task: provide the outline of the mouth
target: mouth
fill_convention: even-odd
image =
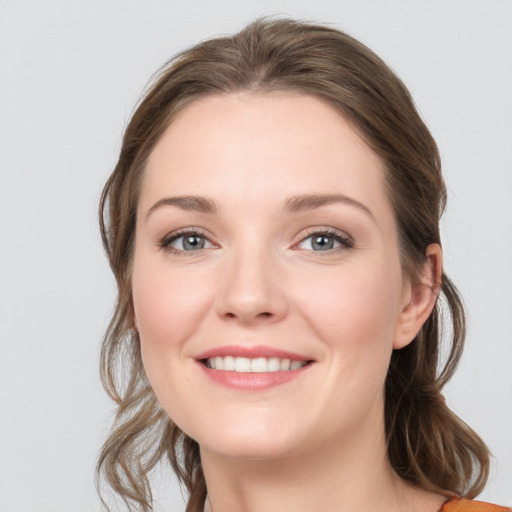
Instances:
[[[296,371],[305,366],[312,363],[312,361],[304,360],[294,360],[289,358],[269,357],[260,357],[252,358],[228,355],[226,356],[218,356],[201,359],[201,363],[210,369],[235,372],[238,373],[264,373]]]
[[[196,356],[196,360],[206,376],[215,383],[233,389],[245,391],[264,391],[298,379],[304,374],[309,373],[308,369],[313,366],[316,361],[299,354],[266,346],[252,346],[243,344],[219,347],[202,353]]]

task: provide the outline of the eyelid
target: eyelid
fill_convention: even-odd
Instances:
[[[192,236],[196,235],[202,237],[213,246],[217,246],[207,234],[206,234],[204,229],[192,226],[178,229],[167,234],[158,240],[157,245],[159,248],[170,253],[180,255],[190,255],[194,253],[199,253],[210,248],[210,247],[199,249],[196,251],[186,251],[173,248],[171,245],[175,240],[185,236]]]
[[[336,228],[319,226],[320,227],[307,228],[305,232],[301,233],[297,241],[293,244],[292,248],[296,248],[296,250],[306,250],[309,252],[315,252],[319,254],[331,254],[335,252],[346,250],[354,247],[354,240],[350,235],[343,231]],[[337,241],[341,244],[341,246],[330,250],[322,251],[313,251],[305,249],[301,249],[297,246],[314,235],[322,235],[334,238]]]

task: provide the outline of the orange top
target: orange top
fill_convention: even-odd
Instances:
[[[511,508],[496,505],[485,502],[471,500],[465,499],[451,499],[444,504],[440,511],[441,512],[512,512]]]

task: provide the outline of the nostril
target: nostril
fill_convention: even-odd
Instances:
[[[257,314],[252,318],[257,318],[261,319],[265,318],[271,318],[275,315],[274,314],[270,312],[262,312]],[[240,316],[235,313],[231,312],[226,312],[224,317],[231,318],[236,318]]]

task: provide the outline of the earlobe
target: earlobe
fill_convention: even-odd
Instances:
[[[442,262],[442,250],[439,244],[432,244],[427,247],[425,262],[421,273],[416,280],[408,282],[408,289],[405,295],[407,302],[403,307],[400,313],[396,327],[393,348],[398,349],[402,348],[410,343],[416,336],[427,319],[430,315],[436,303],[440,289],[443,265]]]

